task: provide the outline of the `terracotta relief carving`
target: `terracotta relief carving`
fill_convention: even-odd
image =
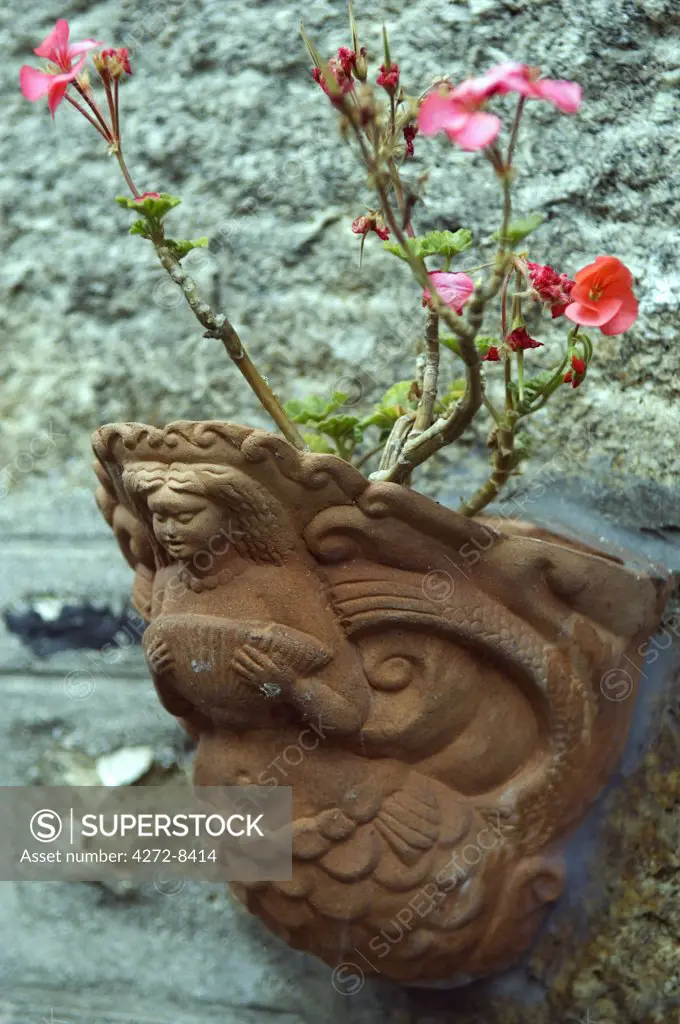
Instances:
[[[233,887],[240,899],[290,944],[316,954],[334,966],[348,959],[398,982],[426,981],[490,972],[508,964],[530,943],[548,905],[558,898],[565,883],[559,845],[586,813],[609,776],[625,743],[635,698],[608,700],[599,685],[607,673],[622,665],[632,679],[641,661],[637,649],[657,627],[666,597],[666,581],[625,567],[621,561],[522,524],[467,519],[400,485],[368,482],[357,470],[331,455],[302,454],[273,434],[225,423],[175,423],[162,430],[137,424],[106,426],[94,436],[100,482],[97,501],[135,572],[134,602],[150,623],[144,638],[145,654],[161,701],[198,739],[194,778],[199,785],[293,785],[293,880]]]

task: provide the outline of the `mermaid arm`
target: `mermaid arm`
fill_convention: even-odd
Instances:
[[[370,692],[360,660],[351,649],[333,656],[323,648],[315,638],[289,627],[276,625],[271,627],[252,629],[245,643],[238,647],[231,664],[231,669],[239,678],[261,692],[265,698],[281,700],[292,705],[304,720],[317,720],[331,731],[342,734],[351,734],[359,731],[368,713]]]

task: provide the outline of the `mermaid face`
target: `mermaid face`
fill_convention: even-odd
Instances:
[[[226,534],[223,511],[216,503],[205,497],[184,491],[176,491],[165,485],[149,497],[148,506],[152,516],[153,531],[156,538],[173,559],[190,559],[202,550],[211,555],[225,552],[224,538]]]

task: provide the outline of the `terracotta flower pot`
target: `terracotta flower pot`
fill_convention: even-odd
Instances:
[[[526,525],[494,520],[470,520],[402,486],[372,482],[337,457],[299,452],[278,436],[224,422],[176,422],[163,429],[136,424],[108,425],[95,433],[99,504],[135,574],[133,603],[150,624],[144,636],[144,650],[161,701],[198,739],[194,781],[208,785],[277,784],[293,786],[293,876],[290,881],[233,887],[245,905],[292,945],[316,954],[333,966],[348,960],[387,978],[409,983],[480,975],[508,965],[526,948],[565,883],[560,848],[590,808],[622,753],[635,699],[611,699],[616,678],[636,687],[642,646],[658,625],[667,593],[666,581],[629,568],[618,559]]]

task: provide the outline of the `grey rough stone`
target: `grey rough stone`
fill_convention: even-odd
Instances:
[[[91,35],[132,48],[135,74],[123,87],[127,158],[141,187],[179,192],[185,203],[174,219],[181,234],[211,236],[211,253],[193,253],[193,267],[208,296],[230,315],[263,371],[285,398],[315,390],[329,394],[337,380],[359,375],[368,405],[395,379],[413,373],[412,343],[423,330],[419,295],[404,266],[369,241],[362,270],[349,222],[372,200],[348,147],[340,142],[328,103],[309,77],[308,61],[298,33],[299,16],[324,53],[347,41],[345,3],[312,1],[295,11],[283,2],[105,2],[67,6],[75,38]],[[386,20],[405,83],[415,92],[445,72],[456,77],[517,56],[542,67],[544,74],[581,80],[586,100],[577,118],[563,117],[545,105],[531,104],[520,140],[515,210],[544,212],[547,221],[534,237],[532,255],[571,272],[605,251],[618,255],[632,268],[641,300],[641,319],[622,337],[596,339],[597,355],[586,387],[561,393],[532,423],[536,444],[544,450],[562,444],[575,415],[590,429],[594,449],[614,468],[670,483],[678,470],[678,283],[677,234],[680,188],[677,5],[671,0],[515,0],[472,2],[367,0],[356,10],[371,54],[379,55],[379,25]],[[8,340],[1,351],[0,463],[17,487],[35,449],[46,453],[32,462],[38,474],[72,456],[80,465],[91,429],[102,421],[220,416],[263,426],[268,422],[216,343],[204,338],[142,240],[126,236],[128,217],[112,201],[121,190],[114,163],[98,149],[93,131],[70,109],[59,108],[55,128],[46,109],[27,105],[17,90],[17,70],[55,19],[52,8],[10,0],[0,17],[6,59],[0,69],[5,127],[0,146],[0,203],[3,209],[0,324]],[[499,221],[497,188],[482,157],[452,150],[442,139],[419,139],[409,176],[431,169],[427,201],[416,217],[419,227],[471,225],[482,243]],[[35,439],[46,427],[55,431],[53,445]],[[554,354],[558,328],[546,325]]]
[[[0,333],[0,608],[38,596],[125,600],[130,576],[91,498],[89,435],[103,421],[222,417],[261,426],[270,425],[216,343],[205,339],[141,239],[127,237],[128,217],[112,201],[123,189],[90,129],[62,106],[54,126],[42,104],[31,108],[18,93],[17,72],[60,14],[71,21],[74,39],[91,35],[132,49],[135,75],[123,88],[127,157],[141,187],[180,193],[185,202],[173,219],[179,235],[210,235],[211,249],[188,258],[208,298],[231,317],[260,367],[283,398],[331,391],[338,381],[360,378],[362,409],[393,382],[414,372],[413,343],[423,329],[420,295],[402,264],[369,241],[361,270],[350,220],[374,202],[347,147],[340,143],[328,103],[311,81],[298,30],[299,17],[325,54],[347,41],[343,0],[313,0],[294,8],[280,0],[69,1],[60,7],[7,0],[0,14],[3,131],[0,137]],[[540,514],[580,530],[598,531],[677,573],[678,379],[680,169],[680,17],[676,0],[366,0],[355,10],[372,54],[379,55],[380,23],[387,22],[405,84],[416,92],[439,75],[477,73],[498,60],[523,58],[553,77],[575,78],[584,84],[585,106],[573,120],[533,103],[520,141],[515,212],[547,215],[532,244],[532,256],[571,272],[605,251],[623,258],[634,272],[642,309],[637,324],[621,338],[596,337],[596,360],[582,389],[565,389],[531,423],[537,459],[496,510],[505,514],[532,495],[532,474],[566,451],[570,478],[541,499]],[[512,999],[531,990],[509,982],[497,1005],[466,1013],[464,996],[410,994],[369,985],[351,999],[334,992],[326,967],[288,949],[231,904],[222,890],[191,884],[174,899],[149,890],[117,894],[90,885],[0,885],[0,930],[11,938],[0,950],[0,1022],[180,1024],[444,1022],[455,1008],[464,1024],[512,1021]],[[89,760],[125,746],[150,745],[159,765],[182,765],[187,753],[181,734],[158,705],[137,647],[104,664],[96,652],[68,651],[39,660],[0,626],[0,782],[24,785],[44,771],[63,771],[69,754]],[[417,139],[411,178],[431,168],[426,204],[418,212],[418,228],[471,226],[478,242],[466,266],[476,261],[498,220],[498,191],[481,157],[454,151],[440,140]],[[483,479],[486,425],[480,423],[449,458],[433,460],[417,481],[427,493],[455,502]],[[669,975],[656,990],[662,1021],[672,1021],[677,989]],[[604,990],[571,993],[576,1020]],[[678,940],[677,927],[653,931],[649,951]],[[535,365],[554,353],[563,326],[545,324],[550,343]],[[621,1024],[643,1019],[621,995],[617,987]],[[458,376],[452,357],[443,354],[448,374]],[[536,985],[535,1005],[545,1003],[545,991]]]

